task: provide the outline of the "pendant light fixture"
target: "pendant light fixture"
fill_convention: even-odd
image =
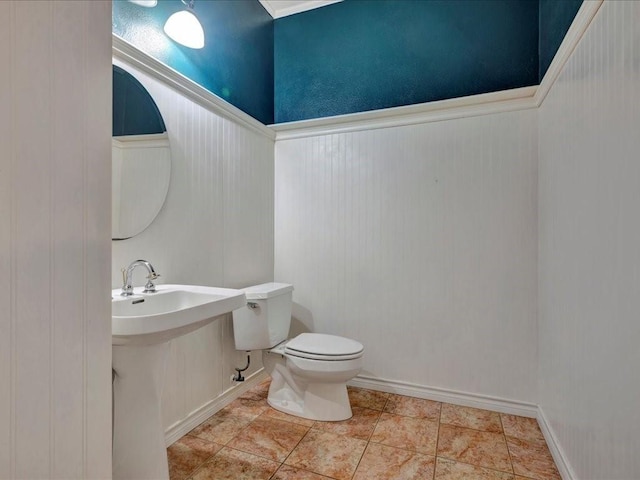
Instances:
[[[182,0],[182,3],[186,5],[187,9],[175,13],[170,16],[164,26],[164,32],[172,39],[178,43],[190,48],[197,49],[203,48],[205,44],[204,37],[204,31],[194,12],[194,6],[195,0]]]

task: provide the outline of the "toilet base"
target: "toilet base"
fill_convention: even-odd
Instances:
[[[308,419],[320,421],[339,421],[346,420],[352,417],[352,412],[345,382],[329,383],[303,383],[296,381],[294,387],[299,388],[303,386],[298,392],[284,379],[288,374],[281,371],[283,365],[279,368],[275,368],[271,373],[272,379],[267,400],[269,405],[273,408],[284,413]]]

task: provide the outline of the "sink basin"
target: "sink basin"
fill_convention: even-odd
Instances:
[[[156,285],[157,293],[142,293],[143,287],[135,288],[134,295],[125,297],[120,295],[120,289],[112,290],[112,345],[149,345],[162,343],[195,330],[212,321],[214,317],[230,312],[245,305],[246,301],[243,291],[224,288],[185,285]]]
[[[135,288],[131,296],[120,296],[121,289],[112,290],[112,362],[114,374],[113,389],[114,402],[113,445],[113,480],[141,479],[169,480],[169,474],[161,408],[161,396],[164,379],[164,368],[169,352],[169,341],[199,328],[213,321],[217,317],[245,305],[247,299],[242,291],[232,289],[185,285],[156,285],[156,293],[142,293],[143,287]]]

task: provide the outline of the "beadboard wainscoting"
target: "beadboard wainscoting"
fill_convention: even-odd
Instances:
[[[537,200],[537,113],[534,109],[429,123],[276,141],[275,191],[275,280],[294,284],[294,322],[297,328],[352,337],[365,344],[364,376],[536,404]]]
[[[196,87],[190,95],[185,95],[179,84],[157,72],[152,75],[148,66],[157,64],[140,53],[136,54],[146,64],[144,68],[133,61],[125,62],[117,49],[114,62],[135,76],[154,98],[166,124],[172,155],[172,171],[167,199],[157,218],[146,230],[131,239],[113,242],[113,259],[112,282],[114,289],[122,285],[120,268],[139,258],[149,260],[161,276],[162,283],[195,284],[236,288],[273,280],[273,222],[274,142],[272,133],[265,134],[266,128],[238,111],[224,111],[202,100]],[[221,408],[224,393],[235,385],[231,380],[235,366],[243,366],[247,355],[234,349],[231,315],[226,315],[203,328],[172,341],[162,400],[164,426],[168,432],[168,440],[178,438],[181,432],[213,405]],[[248,375],[261,370],[261,356],[254,353]],[[143,272],[135,272],[134,285],[144,284]]]
[[[640,160],[640,1],[605,1],[579,44],[550,90],[539,111],[539,387],[539,406],[564,460],[556,462],[566,478],[615,480],[640,478],[639,397],[640,341]]]
[[[74,2],[49,2],[1,1],[0,10],[0,276],[0,479],[64,478],[111,478],[111,328],[109,299],[111,160],[111,64],[110,1]]]

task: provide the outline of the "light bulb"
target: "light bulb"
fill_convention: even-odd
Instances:
[[[204,30],[194,13],[189,10],[185,10],[175,13],[170,16],[164,26],[165,33],[172,39],[178,43],[190,48],[197,49],[203,48],[205,44],[204,37]]]

